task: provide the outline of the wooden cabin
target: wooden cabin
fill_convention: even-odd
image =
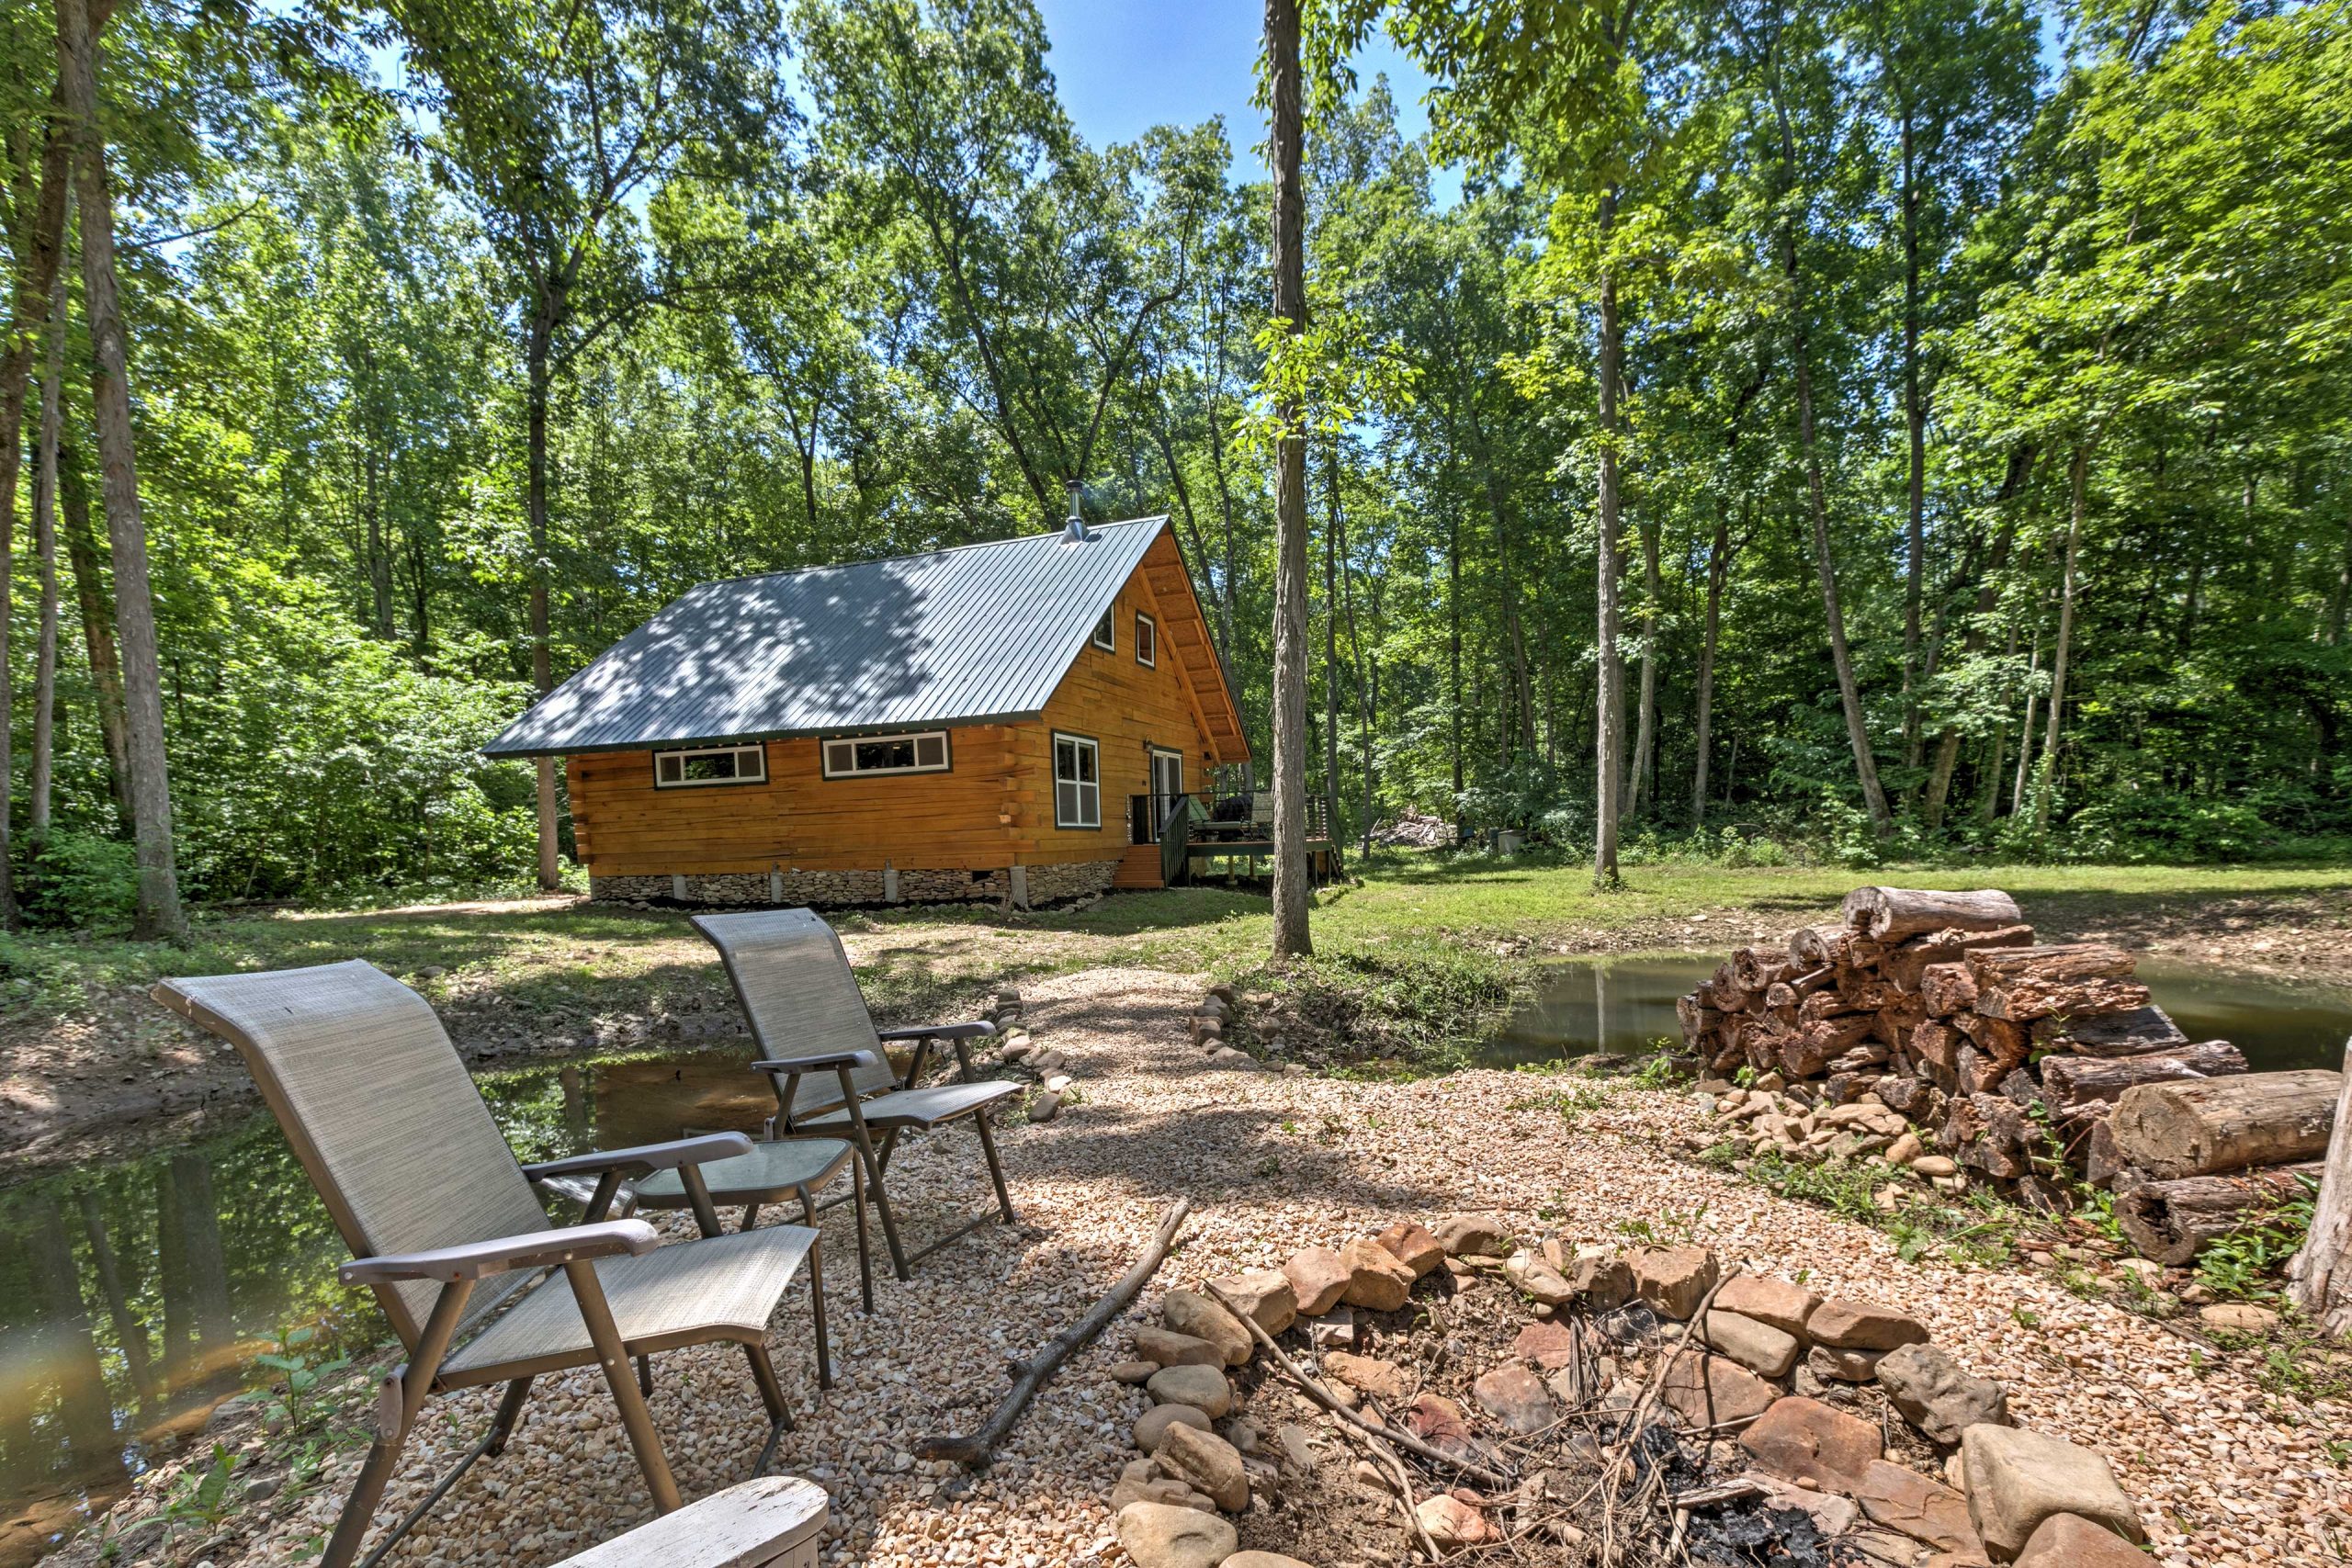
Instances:
[[[1162,842],[1217,768],[1249,760],[1241,721],[1168,519],[1149,518],[1003,540],[925,554],[713,582],[688,592],[532,707],[484,750],[495,758],[562,757],[579,853],[597,900],[818,906],[981,899],[1027,906],[1126,886],[1160,886],[1188,863]]]

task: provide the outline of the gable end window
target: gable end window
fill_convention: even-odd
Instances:
[[[658,751],[653,754],[654,782],[657,788],[673,788],[719,784],[765,783],[765,749],[761,745]]]
[[[1115,608],[1105,611],[1094,628],[1091,638],[1093,646],[1107,650],[1115,651],[1115,636],[1114,617]]]
[[[1093,739],[1056,731],[1052,737],[1054,750],[1056,828],[1064,829],[1098,829],[1102,826],[1098,743]]]
[[[823,775],[829,779],[871,774],[948,772],[951,761],[946,731],[934,731],[876,737],[829,739],[823,742],[821,751]]]
[[[1149,615],[1138,614],[1136,618],[1136,659],[1139,664],[1148,667],[1156,667],[1156,624]]]

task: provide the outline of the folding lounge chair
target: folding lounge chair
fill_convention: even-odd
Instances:
[[[602,1218],[621,1177],[673,1168],[710,1210],[696,1163],[748,1154],[750,1139],[726,1133],[519,1167],[428,1003],[371,964],[356,961],[311,968],[162,981],[155,998],[236,1046],[353,1255],[340,1279],[371,1287],[409,1354],[379,1392],[376,1438],[322,1561],[329,1568],[352,1564],[427,1395],[495,1382],[507,1384],[489,1433],[396,1527],[368,1560],[381,1558],[481,1455],[502,1451],[537,1375],[600,1365],[656,1506],[666,1515],[682,1500],[628,1358],[729,1339],[742,1344],[772,1426],[763,1470],[791,1416],[764,1344],[767,1323],[804,1260],[808,1266],[820,1386],[831,1386],[817,1231],[790,1224],[662,1247],[645,1221]],[[540,1207],[534,1182],[598,1175],[587,1224],[559,1229]]]
[[[786,1136],[846,1134],[859,1152],[899,1279],[911,1279],[911,1265],[989,1221],[985,1209],[910,1257],[901,1243],[883,1178],[900,1134],[968,1118],[978,1137],[1003,1223],[1017,1223],[987,1118],[990,1107],[1021,1089],[1016,1083],[973,1081],[968,1041],[995,1033],[992,1023],[974,1021],[876,1031],[837,933],[812,911],[803,908],[694,916],[693,923],[718,948],[763,1057],[751,1066],[768,1075],[778,1099],[777,1132]],[[956,1055],[962,1081],[922,1087],[931,1041],[948,1040]],[[915,1053],[903,1080],[890,1067],[885,1042],[913,1042]],[[870,1134],[882,1134],[878,1151]]]

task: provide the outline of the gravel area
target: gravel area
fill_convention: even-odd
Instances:
[[[1572,1242],[1698,1239],[1753,1269],[1900,1306],[1972,1369],[2007,1381],[2015,1419],[2101,1449],[2142,1508],[2156,1559],[2172,1565],[2343,1562],[2352,1546],[2352,1475],[2327,1448],[2352,1434],[2352,1409],[2273,1396],[2254,1380],[2260,1352],[2228,1352],[2025,1272],[1902,1264],[1883,1235],[1675,1158],[1668,1145],[1699,1120],[1686,1097],[1612,1083],[1600,1106],[1564,1121],[1544,1077],[1487,1071],[1389,1085],[1211,1068],[1188,1038],[1200,980],[1157,971],[1099,969],[1028,985],[1024,1020],[1040,1043],[1069,1054],[1080,1092],[1050,1124],[1009,1126],[1001,1138],[1023,1229],[986,1228],[922,1264],[910,1285],[882,1278],[875,1316],[858,1313],[846,1205],[826,1217],[837,1388],[817,1400],[804,1296],[790,1298],[771,1338],[801,1422],[780,1448],[780,1467],[823,1482],[836,1500],[827,1562],[894,1567],[1124,1562],[1104,1504],[1144,1396],[1106,1375],[1127,1353],[1126,1329],[1115,1325],[1047,1387],[983,1479],[911,1457],[921,1437],[977,1427],[1004,1390],[1003,1361],[1065,1328],[1127,1265],[1175,1194],[1195,1205],[1187,1240],[1132,1315],[1145,1322],[1159,1290],[1240,1267],[1276,1266],[1300,1245],[1331,1244],[1400,1218],[1481,1209]],[[481,1463],[390,1561],[405,1565],[544,1565],[649,1516],[639,1480],[599,1380],[578,1373],[543,1382],[504,1456]],[[662,1357],[653,1411],[688,1497],[748,1476],[765,1426],[739,1354],[715,1349]],[[907,1235],[922,1237],[987,1192],[975,1141],[956,1129],[902,1149],[890,1178]],[[356,1453],[309,1497],[250,1505],[275,1513],[266,1530],[209,1558],[216,1567],[294,1562],[332,1520]],[[408,1453],[385,1519],[488,1421],[490,1393],[438,1400]],[[119,1531],[171,1483],[167,1466],[116,1517]],[[123,1561],[160,1561],[151,1538],[134,1537]],[[96,1562],[87,1536],[60,1561]]]

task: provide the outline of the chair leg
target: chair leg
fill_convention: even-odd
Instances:
[[[812,1240],[808,1257],[816,1352],[820,1389],[830,1390],[833,1384],[827,1325],[821,1259],[821,1240]]]
[[[638,1387],[641,1395],[650,1399],[652,1393],[652,1379],[649,1356],[640,1355],[636,1359]]]
[[[883,1180],[884,1160],[876,1155],[870,1134],[855,1100],[852,1099],[847,1104],[853,1139],[866,1170],[897,1277],[902,1281],[911,1280],[911,1268],[898,1231]]]
[[[874,1311],[873,1276],[866,1216],[866,1202],[864,1172],[854,1159],[851,1163],[854,1212],[861,1275],[861,1288],[864,1311],[870,1315]]]
[[[376,1437],[322,1558],[322,1568],[346,1568],[356,1560],[373,1515],[396,1468],[405,1438],[433,1385],[473,1281],[462,1279],[442,1286],[409,1361],[382,1382],[377,1401]]]
[[[507,1385],[495,1416],[485,1451],[494,1457],[502,1453],[515,1427],[533,1381],[529,1376],[512,1380]]]
[[[793,1430],[794,1425],[789,1407],[772,1361],[763,1343],[745,1341],[743,1347],[750,1363],[754,1382],[772,1423],[784,1430]]]
[[[748,1232],[754,1228],[757,1223],[761,1206],[757,1202],[745,1204],[739,1226],[739,1233]]]
[[[682,1498],[643,1397],[629,1373],[628,1354],[613,1318],[593,1260],[575,1260],[562,1265],[605,1379],[658,1510],[666,1514],[682,1506]]]
[[[975,1112],[972,1118],[983,1148],[986,1160],[1004,1222],[1009,1225],[1018,1223],[1002,1171],[1000,1158],[984,1109]]]

